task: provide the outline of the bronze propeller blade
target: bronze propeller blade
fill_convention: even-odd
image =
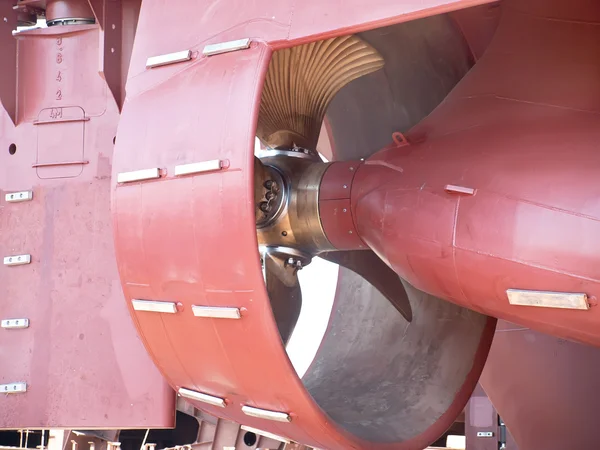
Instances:
[[[296,325],[300,314],[302,303],[302,296],[299,282],[295,268],[287,266],[286,262],[279,258],[267,253],[263,255],[264,273],[266,286],[276,323],[284,345],[286,345]]]

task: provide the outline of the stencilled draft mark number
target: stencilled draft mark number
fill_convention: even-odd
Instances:
[[[63,41],[62,36],[56,39],[57,54],[56,55],[57,73],[56,80],[58,84],[56,91],[55,99],[58,101],[62,100],[63,95],[62,92],[62,87],[63,75],[60,69],[61,65],[64,60],[63,53],[62,53],[64,49],[63,45]],[[62,116],[62,111],[60,112],[61,116]]]

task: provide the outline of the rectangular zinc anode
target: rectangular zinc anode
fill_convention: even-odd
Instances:
[[[192,309],[194,316],[199,317],[213,318],[230,319],[240,319],[241,317],[239,308],[233,307],[221,307],[201,306],[193,305]]]
[[[184,388],[180,388],[178,392],[181,396],[190,399],[213,405],[213,406],[224,407],[226,406],[225,400],[222,398],[213,396],[195,391]]]
[[[25,318],[20,318],[22,319],[5,319],[1,321],[1,328],[6,329],[24,329],[29,327],[29,319]]]
[[[528,290],[508,289],[507,292],[509,303],[513,305],[530,306],[553,308],[588,310],[589,306],[587,300],[587,295],[584,293],[576,293],[556,292]]]
[[[201,173],[213,171],[217,171],[222,169],[222,164],[221,160],[215,159],[217,160],[212,160],[182,165],[175,166],[175,176],[180,176],[198,173]]]
[[[4,257],[4,265],[9,266],[14,266],[30,264],[31,262],[31,255],[25,254],[27,255],[17,255]]]
[[[223,53],[246,49],[250,46],[250,40],[251,39],[247,38],[231,41],[206,45],[203,50],[203,56],[211,56]]]
[[[27,390],[27,384],[24,382],[14,382],[16,383],[2,384],[0,386],[0,394],[12,394],[25,393]]]
[[[134,310],[139,311],[153,312],[164,313],[176,313],[177,311],[176,304],[173,302],[159,301],[145,300],[133,299],[132,303]]]
[[[445,185],[445,190],[450,193],[464,194],[469,195],[474,195],[475,193],[475,189],[467,187],[455,185]]]
[[[5,201],[9,203],[15,203],[29,201],[33,199],[33,191],[20,191],[22,192],[17,192],[9,193],[5,194]]]
[[[150,57],[147,59],[146,68],[154,68],[158,67],[187,61],[191,60],[192,56],[191,50],[185,50],[177,52],[161,55]]]
[[[246,415],[263,419],[282,422],[290,422],[291,418],[288,413],[265,410],[253,407],[246,405],[242,406],[242,412]]]
[[[153,168],[151,169],[146,169],[128,172],[119,173],[117,176],[117,183],[123,183],[141,181],[160,178],[160,168]]]

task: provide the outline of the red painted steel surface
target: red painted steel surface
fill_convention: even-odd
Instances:
[[[595,348],[546,335],[508,322],[500,321],[496,333],[488,361],[481,378],[481,384],[511,432],[520,449],[529,450],[595,449],[599,447],[596,413],[598,407],[597,394],[600,387],[600,350]]]
[[[188,0],[171,2],[166,9],[163,4],[147,4],[143,7],[137,32],[142,38],[137,40],[133,56],[130,77],[136,81],[129,83],[129,96],[139,90],[149,88],[181,70],[178,66],[167,67],[149,74],[144,70],[147,57],[189,49],[200,53],[205,44],[215,43],[248,37],[278,47],[289,46],[317,39],[354,33],[364,30],[415,19],[480,4],[493,3],[493,0],[381,0],[366,2],[362,0],[342,1],[302,0],[284,0],[280,1],[262,0],[251,2],[240,0],[212,1]]]
[[[361,238],[394,267],[397,273],[421,290],[492,316],[507,319],[555,335],[600,346],[599,315],[600,275],[597,268],[600,249],[600,187],[594,178],[600,167],[597,145],[600,138],[600,112],[598,75],[600,60],[598,51],[600,4],[581,0],[566,2],[505,1],[497,34],[485,54],[448,97],[427,119],[407,133],[411,145],[400,150],[391,147],[371,157],[358,171],[353,183],[353,212]],[[549,291],[588,293],[591,308],[587,312],[510,305],[505,291],[510,288]],[[475,189],[475,195],[446,192],[444,188],[448,184]]]
[[[15,99],[18,106],[16,127],[6,110],[0,116],[0,256],[31,254],[31,264],[12,267],[0,265],[0,319],[29,318],[30,328],[17,330],[0,329],[0,384],[27,382],[27,393],[0,396],[0,428],[141,428],[174,426],[174,394],[150,360],[136,334],[126,309],[116,267],[110,217],[110,183],[113,143],[119,117],[118,107],[99,72],[101,33],[96,26],[60,27],[23,33],[18,36],[18,91],[6,92],[6,98]],[[5,194],[33,190],[33,198],[30,202],[10,203],[5,201]],[[1,48],[9,47],[14,38],[2,27]],[[2,77],[9,79],[13,75],[3,69]]]
[[[450,15],[454,20],[461,31],[469,46],[473,58],[476,62],[482,57],[495,35],[502,10],[502,5],[499,3],[490,3],[471,8],[454,11]]]
[[[481,386],[478,384],[465,409],[465,437],[468,450],[498,450],[499,446],[498,439],[498,415],[490,400],[486,395]],[[477,436],[477,433],[492,433],[492,437],[487,437]],[[506,449],[509,450],[517,450],[515,449]]]
[[[279,45],[307,39],[318,34],[352,32],[346,25],[368,9],[368,21],[354,24],[358,29],[429,14],[422,8],[431,6],[437,11],[462,7],[468,2],[419,4],[390,2],[339,7],[329,20],[313,24],[316,8],[325,15],[334,4],[304,2],[295,12],[305,23],[292,18],[292,2],[228,2],[197,8],[198,14],[189,16],[194,2],[178,2],[166,9],[150,3],[142,5],[123,114],[119,127],[113,172],[113,215],[118,264],[126,300],[139,299],[178,302],[179,310],[174,315],[130,310],[150,354],[172,386],[189,388],[227,399],[225,409],[196,402],[196,406],[216,415],[291,438],[300,442],[327,449],[376,448],[420,449],[443,433],[462,409],[475,384],[487,354],[487,344],[481,346],[467,380],[448,411],[425,433],[400,445],[374,445],[350,436],[329,420],[308,395],[289,362],[274,323],[259,264],[254,217],[252,168],[256,120],[261,89],[271,50],[262,40]],[[250,49],[206,58],[198,54],[205,44],[245,37],[254,38]],[[226,158],[230,164],[226,170],[183,177],[173,176],[176,165]],[[234,306],[242,309],[241,321],[193,317],[191,305]],[[150,70],[143,68],[147,58],[185,49],[194,51],[194,60]],[[244,416],[240,408],[245,405],[291,414],[290,424]],[[116,174],[155,168],[162,170],[159,180],[116,184]],[[190,18],[184,27],[180,22],[181,16]],[[302,9],[313,10],[309,18]]]
[[[181,313],[170,315],[133,311],[136,323],[152,356],[171,384],[227,398],[228,406],[224,409],[197,404],[201,408],[219,416],[326,448],[350,447],[346,437],[334,432],[305,392],[286,355],[273,320],[259,265],[251,190],[253,180],[250,165],[253,154],[255,122],[261,82],[271,53],[266,46],[254,44],[252,49],[193,62],[160,89],[150,90],[126,101],[118,137],[115,173],[157,166],[166,170],[168,179],[117,186],[113,195],[117,254],[126,298],[179,301],[183,306]],[[228,159],[231,167],[226,171],[176,179],[171,175],[176,164],[197,162],[211,159]],[[193,317],[191,305],[232,306],[244,308],[241,321]],[[284,424],[248,417],[241,413],[241,404],[291,413],[293,422]],[[257,362],[268,358],[272,361],[267,371]],[[161,128],[182,130],[176,134],[165,134]],[[206,213],[220,218],[214,221],[206,220]],[[187,102],[189,98],[205,99],[201,102]],[[144,115],[149,111],[160,111],[160,114]],[[220,92],[233,92],[223,98]],[[187,226],[171,226],[179,222]],[[140,123],[140,115],[147,118]]]
[[[1,20],[0,23],[0,53],[4,62],[4,67],[0,74],[0,101],[4,110],[12,122],[14,122],[16,113],[16,94],[15,96],[17,81],[17,47],[16,40],[12,38],[11,34],[17,25],[17,15],[12,11],[12,3],[5,1],[0,3],[0,15],[7,20]]]
[[[500,424],[500,417],[490,399],[479,383],[465,408],[464,423],[464,432],[466,440],[466,450],[507,450],[520,450],[509,430]],[[515,372],[511,363],[503,359],[501,372],[508,375],[508,380]],[[537,411],[518,424],[519,428],[527,428],[531,422],[536,420]],[[521,405],[527,401],[527,395],[509,398],[512,404]],[[565,445],[566,439],[560,449],[571,448],[570,445]],[[486,368],[490,365],[490,357],[488,357]],[[548,410],[548,414],[553,414],[556,410]],[[500,322],[500,329],[505,322]],[[561,426],[564,431],[568,429]],[[490,351],[491,356],[494,351]],[[541,450],[546,447],[540,447]]]

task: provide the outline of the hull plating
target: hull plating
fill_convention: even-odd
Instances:
[[[367,161],[358,172],[353,187],[354,214],[361,237],[403,277],[424,291],[486,314],[510,320],[544,332],[599,346],[597,299],[600,292],[599,256],[600,208],[600,188],[594,177],[600,166],[597,144],[600,130],[597,75],[600,63],[596,49],[600,31],[594,23],[573,21],[571,15],[598,17],[599,7],[579,1],[568,15],[560,2],[540,4],[505,1],[498,31],[486,53],[443,103],[408,135],[411,146],[383,150]],[[589,310],[571,310],[511,305],[506,294],[509,289],[587,294]]]

